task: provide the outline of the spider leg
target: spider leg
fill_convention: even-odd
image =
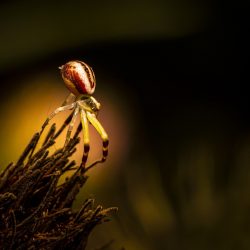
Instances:
[[[73,102],[75,101],[76,97],[73,93],[70,93],[64,101],[61,106],[64,106],[69,103],[72,98]]]
[[[54,138],[54,139],[58,137],[64,129],[70,122],[73,116],[74,111],[72,112],[71,113],[64,122],[60,129],[57,131],[53,138]],[[74,101],[75,103],[76,96],[74,94],[70,93],[64,101],[61,106],[61,107],[64,106],[70,102],[72,98],[73,103]],[[44,124],[46,125],[44,126],[48,125],[45,123],[48,123],[48,120],[46,120]]]
[[[70,122],[66,136],[65,144],[64,145],[64,149],[70,140],[70,138],[73,128],[73,127],[75,123],[77,115],[79,111],[79,107],[77,106],[74,111],[73,115]]]
[[[74,103],[64,106],[62,106],[53,111],[48,117],[43,124],[41,130],[39,134],[40,137],[42,133],[45,128],[48,124],[51,119],[57,114],[60,112],[67,110],[69,110],[75,108],[76,104],[75,101]]]
[[[103,147],[102,148],[103,154],[102,159],[96,162],[96,163],[101,162],[107,161],[106,160],[108,153],[108,149],[109,141],[108,136],[106,132],[99,121],[97,120],[96,115],[87,111],[86,114],[87,114],[87,118],[89,121],[95,128],[100,135],[102,139],[103,143]]]
[[[39,133],[38,139],[37,140],[29,156],[29,158],[30,160],[33,154],[39,139],[41,136],[44,130],[49,123],[49,122],[54,116],[60,112],[67,110],[69,110],[75,108],[76,104],[75,102],[73,103],[65,106],[61,106],[52,112],[48,117],[43,124]],[[60,134],[63,129],[64,127],[64,124],[62,129],[60,129]],[[58,133],[56,133],[55,138],[58,136]],[[65,122],[65,123],[68,122],[68,118]]]
[[[64,106],[59,107],[50,114],[47,119],[49,121],[57,114],[60,112],[67,110],[69,110],[75,108],[76,104],[75,101],[74,103]]]
[[[84,150],[82,158],[82,162],[81,166],[84,167],[87,161],[89,150],[90,149],[89,142],[89,129],[87,117],[85,110],[80,106],[81,121],[82,125],[83,137],[83,144]]]

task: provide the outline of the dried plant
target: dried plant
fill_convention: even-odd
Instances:
[[[80,140],[78,136],[81,130],[81,125],[80,123],[73,137],[67,145],[67,146],[52,153],[49,152],[50,147],[55,143],[57,138],[69,123],[72,117],[72,113],[65,121],[57,132],[55,123],[51,126],[40,148],[36,149],[39,140],[44,129],[47,124],[43,125],[40,133],[36,133],[31,140],[18,160],[16,164],[11,163],[4,169],[0,175],[0,249],[85,249],[88,239],[89,234],[96,225],[109,220],[108,214],[117,208],[103,209],[100,205],[94,206],[94,199],[87,199],[83,204],[79,211],[73,211],[72,205],[80,189],[85,183],[88,177],[86,173],[93,165],[93,164],[88,167],[81,167],[76,165],[75,161],[70,161],[69,158],[76,150],[76,146]],[[59,178],[65,173],[72,170],[76,171],[61,184],[58,183]]]

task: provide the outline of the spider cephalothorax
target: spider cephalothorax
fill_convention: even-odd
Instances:
[[[71,133],[77,116],[80,112],[83,134],[83,141],[84,149],[82,161],[82,165],[85,165],[88,157],[89,147],[89,132],[88,121],[92,124],[100,135],[103,141],[103,154],[101,162],[105,161],[108,154],[108,142],[109,144],[108,136],[104,129],[100,123],[97,119],[97,114],[101,106],[92,95],[95,90],[96,82],[94,74],[92,68],[85,63],[77,60],[78,61],[71,61],[58,68],[61,70],[61,74],[66,86],[70,91],[71,93],[64,102],[61,107],[59,107],[53,112],[49,116],[46,122],[48,123],[55,115],[62,111],[69,110],[73,110],[73,115],[69,125],[67,133],[65,142],[65,146],[67,145],[70,139]],[[69,101],[73,98],[73,102]]]

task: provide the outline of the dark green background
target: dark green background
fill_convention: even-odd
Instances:
[[[0,5],[0,19],[1,29],[0,50],[1,104],[8,102],[9,96],[15,96],[21,79],[48,70],[52,72],[61,63],[74,58],[87,60],[99,73],[99,87],[105,89],[101,84],[101,77],[118,79],[117,83],[108,85],[108,90],[123,89],[123,95],[114,97],[120,100],[136,118],[130,121],[133,131],[128,154],[118,178],[98,193],[97,198],[105,204],[116,204],[121,209],[115,219],[116,223],[101,226],[92,245],[97,246],[113,238],[112,231],[120,231],[125,240],[117,239],[114,247],[123,246],[128,249],[164,250],[169,249],[250,249],[250,199],[250,136],[249,67],[248,12],[242,1],[224,3],[220,1],[173,0],[127,1],[2,1]],[[151,214],[149,206],[145,203],[141,216],[135,211],[134,200],[142,197],[147,194],[157,214]],[[106,226],[111,228],[108,235],[104,232]],[[131,244],[126,246],[127,238]],[[6,114],[1,113],[2,120]]]

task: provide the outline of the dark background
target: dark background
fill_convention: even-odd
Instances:
[[[69,60],[76,59],[85,61],[93,67],[97,78],[97,96],[110,104],[110,113],[114,107],[125,120],[115,139],[117,145],[122,145],[127,149],[117,153],[122,156],[120,160],[112,161],[113,153],[101,173],[107,172],[98,185],[94,175],[88,190],[79,197],[79,201],[93,192],[98,202],[108,206],[113,205],[119,207],[119,212],[109,224],[100,226],[91,239],[89,250],[115,238],[113,249],[123,246],[127,249],[144,249],[149,250],[164,249],[250,249],[250,199],[250,137],[249,66],[248,11],[243,1],[234,2],[182,0],[174,1],[143,1],[138,0],[124,2],[112,1],[97,1],[55,2],[45,1],[34,3],[27,1],[18,2],[12,1],[1,2],[0,9],[1,38],[0,42],[1,112],[1,121],[4,125],[0,135],[1,143],[1,166],[16,159],[8,159],[7,152],[12,150],[11,146],[7,148],[4,136],[8,127],[11,133],[19,126],[20,120],[14,120],[13,127],[8,126],[8,119],[14,119],[19,112],[31,113],[27,107],[22,111],[21,103],[28,100],[31,95],[42,88],[42,93],[46,93],[46,85],[35,86],[38,82],[32,83],[33,78],[37,79],[44,74],[52,76],[51,83],[59,81],[57,67]],[[28,128],[34,117],[28,116],[22,129]],[[21,143],[16,138],[8,138],[10,145]],[[116,128],[116,116],[112,116],[110,122]],[[10,155],[17,157],[21,150]],[[26,82],[31,82],[32,88],[26,86]],[[39,99],[44,99],[45,95],[41,94]],[[33,135],[32,129],[26,133]],[[114,170],[115,174],[106,174]],[[23,94],[19,95],[21,89]]]

